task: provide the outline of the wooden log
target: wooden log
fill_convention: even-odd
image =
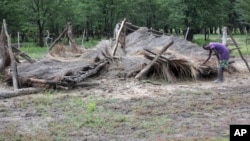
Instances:
[[[42,90],[43,89],[35,88],[23,88],[25,89],[20,89],[13,91],[1,91],[0,94],[0,99],[5,98],[17,97],[18,96],[32,94],[36,93]]]
[[[107,60],[106,60],[102,62],[95,67],[95,68],[88,71],[86,73],[79,76],[78,77],[69,79],[70,78],[65,78],[63,79],[67,79],[76,83],[78,83],[91,76],[97,73],[101,68],[105,66],[108,62]]]
[[[161,50],[149,64],[143,69],[135,76],[136,79],[140,79],[141,77],[145,75],[152,66],[159,58],[172,44],[173,46],[174,41],[173,43],[173,40],[169,42],[166,46],[161,49]]]
[[[126,21],[126,18],[122,21],[121,26],[119,30],[116,38],[116,42],[113,48],[112,57],[115,56],[116,51],[118,47],[119,41],[120,36],[122,31],[123,31],[123,27]]]
[[[11,44],[11,40],[9,35],[7,31],[7,27],[5,19],[4,18],[3,22],[5,34],[7,38],[8,45],[8,49],[11,61],[12,74],[12,78],[14,90],[17,90],[18,88],[18,79],[17,68],[15,60],[12,49]]]
[[[86,82],[74,83],[70,83],[58,81],[50,80],[41,79],[29,78],[28,80],[33,83],[38,83],[50,85],[55,85],[59,86],[58,85],[70,87],[82,87],[80,86],[84,87],[85,85],[85,87],[90,86],[94,86],[99,85],[99,83],[91,82]]]
[[[83,87],[94,86],[101,85],[99,83],[93,82],[81,82],[79,83],[78,83],[74,86],[77,87]]]
[[[90,76],[94,75],[95,74],[103,67],[109,62],[107,61],[105,61],[101,63],[96,67],[92,70],[87,72],[88,73],[86,73],[75,79],[77,83],[78,83],[87,78]]]
[[[4,25],[2,25],[0,36],[0,74],[4,74],[5,72],[6,67],[10,66],[11,62],[10,64],[10,58],[7,47],[5,46],[7,46],[7,42],[6,37],[4,30]]]
[[[229,30],[228,29],[228,34],[232,40],[237,49],[239,53],[239,54],[247,67],[250,73],[250,69],[248,63],[241,52],[241,51],[237,43],[231,34]]]

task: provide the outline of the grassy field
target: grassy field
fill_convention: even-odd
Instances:
[[[33,127],[28,128],[33,132],[28,132],[20,133],[15,127],[16,122],[10,123],[6,129],[0,134],[0,141],[4,140],[25,141],[31,141],[35,140],[40,141],[51,141],[78,140],[79,138],[85,138],[93,133],[106,135],[120,136],[124,134],[131,134],[132,137],[140,139],[147,138],[158,141],[156,135],[167,134],[177,134],[176,127],[173,127],[174,119],[169,116],[173,111],[180,112],[184,109],[180,108],[166,110],[166,103],[167,99],[157,99],[144,97],[142,98],[133,98],[127,101],[111,98],[105,98],[97,96],[93,93],[88,93],[76,94],[73,92],[69,94],[65,92],[60,92],[46,91],[44,94],[32,95],[22,99],[16,99],[14,103],[15,109],[26,113],[24,118],[31,118],[38,121],[37,123],[32,123]],[[201,140],[210,141],[228,141],[227,137],[210,137],[202,138],[201,136]],[[5,116],[12,118],[15,114],[11,111],[5,110],[5,107],[0,108],[5,115]],[[175,94],[178,95],[184,95],[188,93],[193,96],[193,92],[180,91]],[[28,126],[29,124],[20,120],[19,122]],[[195,141],[200,139],[192,139],[192,138],[187,141]],[[182,137],[180,140],[187,140]],[[54,119],[48,121],[46,119]],[[93,136],[93,140],[95,140],[95,136]],[[40,124],[42,120],[44,123]],[[96,138],[96,140],[102,140],[97,138]],[[208,109],[211,107],[205,107]],[[160,141],[166,141],[164,140],[159,140]]]

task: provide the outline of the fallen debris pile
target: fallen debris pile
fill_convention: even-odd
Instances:
[[[206,58],[208,53],[200,47],[179,37],[172,36],[168,36],[162,33],[154,31],[144,27],[138,27],[124,21],[122,25],[127,25],[120,27],[119,32],[116,37],[116,41],[106,40],[101,41],[94,49],[81,49],[76,46],[72,34],[72,30],[71,24],[68,24],[71,28],[65,28],[64,33],[69,29],[71,30],[68,35],[69,40],[72,47],[68,47],[59,43],[60,38],[57,39],[52,45],[46,58],[40,61],[28,63],[21,63],[17,65],[17,69],[20,87],[56,88],[64,88],[66,89],[78,86],[97,84],[85,80],[91,77],[98,77],[115,78],[119,77],[126,78],[146,78],[163,79],[169,82],[175,82],[179,80],[193,80],[205,78],[211,78],[215,77],[217,73],[216,68],[217,66],[215,57],[208,62],[208,65],[202,65],[202,63]],[[12,71],[4,74],[5,82],[12,84]],[[127,30],[134,29],[135,31],[127,35]]]

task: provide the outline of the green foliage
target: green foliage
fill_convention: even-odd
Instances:
[[[235,0],[231,1],[225,0],[220,1],[214,0],[204,0],[200,1],[196,0],[136,0],[97,0],[93,1],[87,0],[25,0],[1,0],[0,4],[2,7],[0,10],[0,17],[1,19],[5,18],[7,20],[9,32],[15,37],[17,31],[24,33],[35,42],[42,46],[44,38],[46,35],[46,30],[50,31],[51,35],[58,36],[65,27],[66,23],[70,20],[73,24],[74,32],[78,38],[82,33],[85,30],[88,35],[86,38],[112,37],[114,27],[116,23],[126,17],[128,21],[140,26],[152,27],[158,30],[177,29],[185,29],[188,27],[195,29],[199,29],[219,27],[225,26],[238,27],[243,28],[238,22],[250,23],[249,10],[250,4],[249,0]],[[84,47],[88,48],[93,45],[87,45]]]
[[[250,24],[250,1],[248,0],[234,0],[236,1],[234,7],[237,13],[240,15],[239,20],[242,20],[240,21],[246,24]]]

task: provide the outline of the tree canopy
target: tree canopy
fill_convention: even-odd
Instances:
[[[167,32],[171,32],[185,29],[189,27],[199,32],[204,31],[204,29],[212,29],[224,26],[230,26],[233,28],[241,28],[244,26],[249,26],[250,20],[250,0],[223,0],[219,1],[215,0],[138,0],[86,0],[0,0],[0,19],[7,19],[9,32],[13,33],[11,37],[15,37],[16,31],[21,32],[22,36],[22,40],[28,40],[32,39],[41,46],[43,46],[43,40],[46,35],[46,30],[50,31],[51,35],[57,36],[64,28],[67,22],[70,21],[73,23],[76,35],[81,35],[85,29],[88,35],[96,38],[105,37],[111,37],[116,23],[126,17],[129,22],[141,26],[146,26]]]

